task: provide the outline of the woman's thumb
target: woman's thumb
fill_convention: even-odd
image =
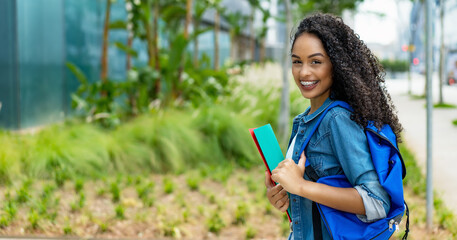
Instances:
[[[268,189],[272,187],[274,187],[274,185],[271,179],[270,174],[266,169],[265,174],[265,185]]]

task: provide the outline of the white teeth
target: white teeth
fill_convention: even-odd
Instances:
[[[317,83],[319,81],[300,81],[300,83],[304,86],[310,86]]]

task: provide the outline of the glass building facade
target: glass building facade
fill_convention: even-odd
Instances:
[[[22,129],[46,124],[63,120],[67,114],[71,114],[71,95],[79,87],[79,82],[66,67],[65,63],[70,62],[79,67],[91,82],[99,81],[103,28],[106,6],[106,0],[0,0],[0,32],[3,33],[0,39],[0,102],[0,128],[15,129]],[[110,30],[108,57],[109,61],[108,74],[110,80],[121,81],[126,78],[126,54],[111,44],[117,41],[125,44],[127,40],[127,33],[123,30]],[[203,34],[199,37],[199,54],[205,54],[213,59],[214,33],[210,31]],[[110,21],[123,20],[127,18],[124,1],[118,0],[111,5]],[[220,56],[220,64],[224,63],[229,56],[230,48],[229,36],[227,32],[221,32],[219,36]],[[132,46],[138,53],[138,58],[133,59],[133,65],[145,64],[147,60],[146,44],[136,38]],[[190,43],[189,50],[194,46]]]

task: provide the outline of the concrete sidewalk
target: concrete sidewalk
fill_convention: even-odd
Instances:
[[[457,214],[457,127],[452,124],[453,120],[457,119],[457,109],[434,109],[432,113],[432,138],[433,180],[434,189],[442,198],[447,206]],[[403,138],[409,149],[413,151],[419,164],[425,174],[426,164],[426,102],[424,99],[414,100],[407,95],[408,83],[407,79],[387,80],[387,88],[398,111],[398,115],[402,124],[404,129]],[[444,102],[457,105],[457,86],[445,86],[443,93]],[[423,94],[425,81],[422,76],[417,75],[413,77],[411,88],[412,93],[418,95]],[[436,79],[433,84],[433,95],[436,103],[438,98],[438,83]]]

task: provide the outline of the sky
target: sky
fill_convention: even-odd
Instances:
[[[377,43],[385,45],[391,44],[397,41],[400,31],[404,31],[406,30],[399,27],[408,25],[409,19],[409,15],[412,5],[412,3],[408,0],[364,0],[359,6],[357,12],[354,17],[354,23],[353,27],[356,33],[358,33],[362,40],[368,43]],[[375,13],[385,14],[382,17]]]

